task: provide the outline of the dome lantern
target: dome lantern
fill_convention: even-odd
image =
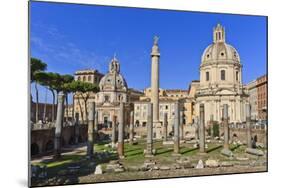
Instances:
[[[113,59],[112,59],[110,64],[109,67],[109,72],[114,73],[115,73],[119,74],[120,72],[120,65],[116,57],[116,54],[115,53]]]
[[[218,25],[214,28],[213,35],[213,42],[216,43],[223,42],[224,44],[225,40],[225,30],[220,24],[216,24]]]

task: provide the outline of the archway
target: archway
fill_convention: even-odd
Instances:
[[[38,144],[34,143],[32,143],[31,146],[31,154],[32,156],[35,155],[39,154],[39,148]]]

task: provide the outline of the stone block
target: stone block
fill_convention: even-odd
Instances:
[[[196,166],[194,167],[197,169],[203,169],[204,168],[204,164],[202,160],[199,160]]]
[[[223,167],[230,167],[234,165],[232,162],[228,161],[225,161],[221,162],[220,166]]]
[[[227,149],[222,149],[221,152],[221,154],[226,156],[229,157],[233,157],[233,154],[231,150]]]
[[[100,165],[96,166],[96,168],[94,174],[96,175],[103,174],[102,168],[101,165]]]
[[[211,159],[209,159],[205,161],[205,165],[208,167],[214,168],[219,167],[219,162],[217,160]]]
[[[174,141],[163,141],[163,145],[173,145],[174,143]]]
[[[246,151],[246,153],[258,156],[263,156],[264,154],[264,152],[260,150],[252,148],[247,148]]]
[[[162,170],[169,170],[172,169],[168,166],[160,166],[159,169]]]

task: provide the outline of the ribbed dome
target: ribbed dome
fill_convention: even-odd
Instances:
[[[210,45],[205,49],[201,59],[202,64],[205,63],[221,60],[230,60],[235,62],[240,63],[240,58],[238,53],[236,49],[230,45],[225,43],[226,42],[220,42],[218,43],[214,43]]]
[[[99,84],[101,91],[112,90],[127,90],[127,85],[126,81],[120,73],[120,66],[118,60],[114,57],[111,62],[109,66],[109,72],[104,76],[102,78]]]
[[[216,62],[221,60],[224,62],[240,63],[240,58],[238,53],[236,49],[230,45],[225,42],[225,29],[219,23],[213,30],[213,43],[206,48],[201,58],[201,63],[209,63]]]

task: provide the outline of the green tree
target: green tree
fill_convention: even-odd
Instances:
[[[36,79],[40,85],[44,86],[50,90],[52,94],[52,117],[51,121],[53,122],[55,119],[55,98],[56,100],[55,91],[55,87],[56,83],[57,73],[47,72],[37,72],[35,75]]]
[[[73,91],[71,85],[74,80],[74,77],[71,75],[65,74],[67,75],[61,75],[62,84],[62,88],[61,88],[65,95],[66,107],[66,113],[68,116],[68,94],[72,93]]]
[[[56,99],[58,94],[60,91],[64,92],[64,93],[66,97],[66,104],[68,107],[68,93],[72,92],[71,89],[71,87],[69,85],[74,79],[72,75],[67,75],[69,74],[63,75],[61,75],[57,73],[49,72],[37,72],[35,75],[35,77],[39,84],[46,87],[51,91],[53,100],[52,109],[52,121],[56,120],[55,119],[55,107],[57,103]]]
[[[36,101],[35,118],[35,122],[38,122],[39,118],[39,111],[38,113],[39,107],[39,96],[38,85],[37,87],[38,80],[37,80],[35,75],[39,72],[45,71],[47,67],[47,64],[43,62],[39,59],[34,58],[32,57],[30,61],[30,66],[31,73],[30,77],[31,83],[34,83],[36,94],[35,92],[36,97]]]
[[[76,94],[73,94],[78,96],[78,100],[80,111],[81,112],[82,112],[82,107],[80,102],[80,98],[82,98],[84,102],[84,106],[85,112],[86,117],[84,117],[84,113],[81,113],[81,116],[83,122],[88,120],[87,104],[89,97],[91,93],[96,93],[100,90],[99,89],[98,85],[92,83],[77,81],[73,81],[70,85],[71,91],[75,93]]]

